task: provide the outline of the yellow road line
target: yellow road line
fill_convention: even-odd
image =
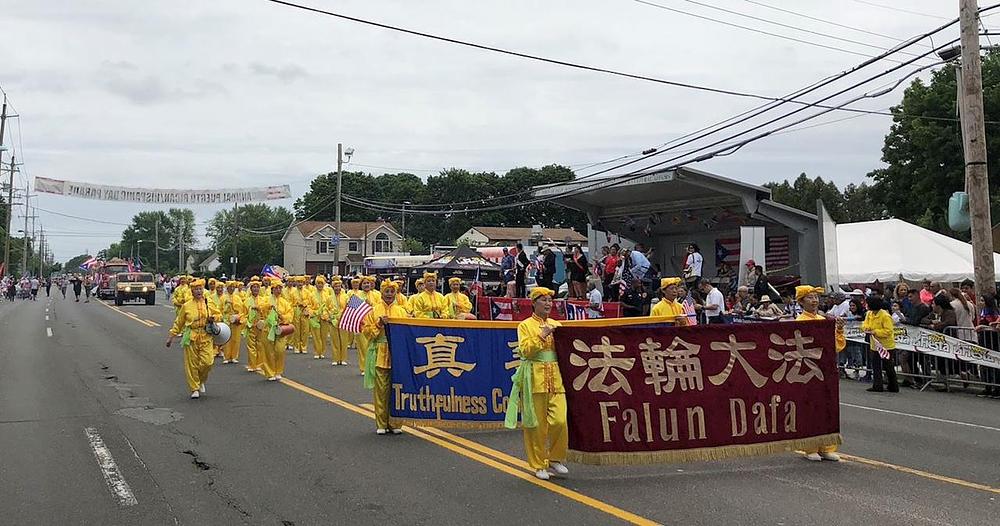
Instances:
[[[443,436],[453,437],[467,443],[475,444],[474,449],[478,451],[490,451],[489,455],[498,458],[507,458],[518,460],[503,453],[440,430],[418,429],[406,425],[403,430],[412,435],[520,479],[605,513],[632,524],[647,526],[652,526],[658,523],[549,481],[538,480],[534,475],[514,468],[464,447],[446,440]],[[369,418],[374,418],[374,414],[364,408],[339,399],[307,386],[285,378],[281,382],[286,385],[300,391]]]
[[[108,304],[103,301],[98,300],[97,303],[98,303],[129,318],[134,320],[148,327],[157,327],[160,325],[150,321],[144,320],[139,318],[133,314],[122,310],[114,306]]]
[[[870,459],[849,454],[839,453],[842,459],[861,464],[894,470],[940,482],[952,484],[971,489],[983,491],[995,494],[1000,494],[1000,488],[941,475],[877,460]]]

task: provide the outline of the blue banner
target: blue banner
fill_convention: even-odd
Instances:
[[[511,378],[518,366],[516,322],[458,322],[442,320],[389,321],[387,333],[392,359],[390,397],[390,415],[392,419],[416,424],[443,427],[466,427],[501,428],[503,424],[508,396],[512,385]]]

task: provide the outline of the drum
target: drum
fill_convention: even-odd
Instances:
[[[287,336],[293,334],[295,330],[295,326],[291,324],[277,326],[279,330],[278,332],[278,336],[281,337]]]

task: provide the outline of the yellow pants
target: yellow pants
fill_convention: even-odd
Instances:
[[[331,335],[332,326],[330,322],[320,320],[320,327],[316,328],[310,327],[314,350],[314,355],[321,358],[325,358],[329,346],[328,341]]]
[[[248,328],[247,335],[247,370],[251,371],[261,367],[261,355],[259,349],[263,346],[259,343],[260,335],[260,331],[252,326]]]
[[[389,429],[389,404],[391,369],[386,368],[376,367],[373,392],[375,420],[377,429]]]
[[[358,358],[358,363],[360,372],[364,373],[366,364],[366,357],[369,341],[361,334],[356,334],[354,337],[354,342],[356,347]]]
[[[231,329],[232,333],[229,342],[223,347],[224,351],[224,359],[227,360],[233,361],[238,359],[240,354],[242,339],[242,325],[232,324]]]
[[[830,445],[828,446],[823,446],[816,449],[803,451],[807,454],[816,453],[832,453],[837,451],[838,447],[835,445]]]
[[[347,351],[352,339],[351,334],[336,327],[331,323],[332,357],[332,362],[347,362]]]
[[[551,462],[562,462],[566,460],[568,444],[567,409],[565,394],[534,393],[533,397],[535,413],[538,421],[537,428],[523,428],[524,445],[528,462],[531,468],[535,470],[546,469]]]
[[[183,348],[184,354],[184,362],[185,374],[188,386],[190,392],[197,390],[202,384],[206,382],[214,362],[215,347],[211,338],[192,335],[191,341],[190,345]]]
[[[299,353],[306,353],[308,345],[310,330],[308,320],[310,319],[302,313],[294,319],[295,331],[291,336],[293,342],[293,346]]]
[[[273,342],[268,339],[266,331],[263,331],[261,342],[264,344],[264,351],[262,367],[265,376],[269,378],[274,376],[283,374],[285,366],[285,350],[288,337],[279,337]]]

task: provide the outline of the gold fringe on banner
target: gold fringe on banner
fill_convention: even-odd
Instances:
[[[454,420],[424,419],[400,418],[390,418],[391,423],[395,428],[404,425],[415,427],[425,427],[447,429],[486,430],[499,430],[504,429],[504,421],[494,421],[485,422]]]
[[[636,465],[698,461],[715,461],[741,457],[760,456],[800,450],[813,450],[823,446],[839,445],[843,442],[840,433],[833,433],[813,437],[752,444],[729,445],[717,447],[635,452],[601,452],[595,453],[569,450],[567,461],[592,465]]]

